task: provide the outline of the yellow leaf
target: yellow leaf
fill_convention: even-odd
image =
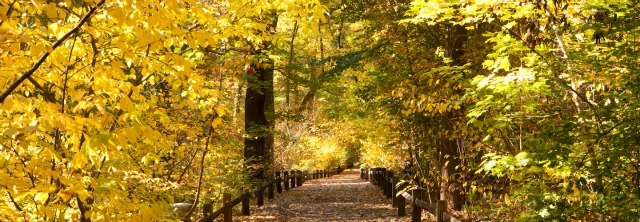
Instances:
[[[226,112],[225,108],[221,106],[217,106],[215,109],[215,110],[220,117],[224,116]]]
[[[143,221],[152,221],[152,211],[150,207],[146,206],[141,210],[141,213]]]
[[[117,135],[119,145],[124,148],[126,148],[128,144],[127,142],[127,138],[123,135],[119,135],[118,137]]]
[[[127,97],[122,97],[119,101],[119,105],[120,109],[121,109],[126,112],[130,112],[134,110],[134,108],[133,104],[129,98]]]
[[[66,119],[64,115],[65,114],[61,114],[59,115],[58,115],[56,119],[54,121],[55,126],[59,128],[65,128],[66,123]]]
[[[11,110],[13,105],[13,95],[8,95],[10,96],[7,96],[3,104],[2,103],[2,108],[5,110]],[[17,45],[19,44],[15,44],[13,45]]]
[[[34,196],[35,201],[41,203],[39,204],[44,204],[47,200],[49,196],[49,194],[45,192],[38,192],[37,194],[36,192],[35,198]]]
[[[99,112],[103,115],[105,114],[105,110],[104,109],[101,105],[97,104],[95,104],[95,105]]]
[[[48,18],[57,18],[58,16],[58,14],[56,8],[56,4],[54,3],[49,3],[44,9],[46,14]]]
[[[57,23],[52,23],[48,26],[49,28],[51,33],[55,33],[53,34],[57,33],[58,29],[59,28]]]
[[[4,135],[8,136],[12,136],[13,134],[17,133],[17,129],[15,128],[7,128],[9,129],[5,130]]]
[[[134,216],[130,217],[128,221],[132,222],[136,222],[143,221],[142,217],[139,215],[132,215]]]
[[[217,128],[217,126],[219,126],[222,122],[222,118],[215,118],[212,122],[212,126],[213,128]]]
[[[88,161],[85,155],[84,156],[81,152],[77,152],[74,156],[72,162],[74,168],[77,169],[83,169],[86,164]]]

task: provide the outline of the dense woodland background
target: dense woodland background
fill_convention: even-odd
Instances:
[[[219,206],[222,192],[239,193],[267,178],[269,171],[287,169],[313,170],[352,164],[363,167],[384,167],[404,173],[405,182],[424,189],[432,200],[443,199],[470,220],[489,219],[500,221],[634,221],[640,218],[640,2],[636,0],[470,0],[460,1],[438,0],[263,0],[163,0],[0,0],[0,203],[0,221],[152,221],[173,219],[170,204],[180,202],[201,204],[213,201]]]

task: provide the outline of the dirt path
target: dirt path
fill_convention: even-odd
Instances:
[[[359,178],[359,171],[356,169],[349,169],[340,174],[330,178],[316,179],[308,181],[302,186],[281,194],[277,194],[275,200],[266,200],[265,205],[259,208],[252,207],[252,216],[242,217],[238,217],[239,221],[410,221],[410,217],[405,217],[399,218],[395,209],[391,207],[391,200],[386,198],[378,188]]]

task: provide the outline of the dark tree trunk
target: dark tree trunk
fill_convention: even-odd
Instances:
[[[269,58],[267,50],[273,45],[268,41],[264,41],[257,49],[250,67],[247,71],[247,87],[245,99],[245,132],[247,135],[245,141],[244,155],[247,166],[251,169],[256,169],[254,176],[257,179],[265,179],[265,173],[270,169],[273,162],[274,144],[274,137],[273,132],[275,124],[274,93],[273,89],[274,71],[274,62]],[[277,21],[277,16],[274,14],[267,17],[267,34],[276,29]]]
[[[248,135],[245,139],[245,146],[244,155],[248,165],[258,165],[253,169],[259,169],[256,173],[256,178],[263,179],[264,172],[269,166],[273,158],[273,115],[274,111],[273,78],[273,63],[269,61],[265,63],[255,62],[252,66],[256,72],[247,75],[248,86],[246,91],[245,114],[245,131]]]
[[[464,202],[464,197],[459,179],[460,179],[460,171],[457,167],[461,164],[460,155],[457,144],[459,140],[446,138],[443,141],[443,146],[440,155],[441,155],[440,159],[442,164],[441,169],[442,182],[440,188],[440,200],[446,200],[449,207],[456,210],[461,210]]]
[[[442,181],[440,191],[440,199],[447,201],[449,207],[456,210],[461,210],[464,202],[464,196],[460,180],[460,171],[458,167],[461,163],[460,159],[461,155],[458,145],[460,140],[453,134],[457,124],[464,124],[462,120],[464,116],[464,111],[460,110],[454,110],[445,115],[443,119],[444,128],[450,136],[447,138],[442,138],[442,148],[440,154]],[[462,57],[464,53],[463,49],[467,36],[466,30],[463,26],[457,25],[453,25],[450,30],[447,41],[447,49],[448,55],[453,61],[452,66],[461,66],[466,63]],[[457,89],[454,93],[461,95],[465,92]]]

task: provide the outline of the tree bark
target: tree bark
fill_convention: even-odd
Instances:
[[[440,153],[441,172],[442,180],[440,190],[440,199],[447,201],[449,207],[455,210],[461,210],[464,202],[464,197],[462,187],[459,180],[460,176],[460,171],[458,167],[460,163],[460,149],[458,149],[459,142],[454,133],[457,124],[463,124],[464,112],[461,110],[455,110],[445,114],[443,120],[444,128],[447,132],[448,137],[441,138],[443,146]],[[464,53],[463,47],[467,37],[466,29],[462,26],[458,25],[453,25],[450,29],[447,41],[447,54],[453,61],[452,66],[461,66],[466,63],[462,57]],[[461,95],[465,92],[457,90],[453,93]]]
[[[255,169],[254,179],[265,179],[265,173],[270,169],[273,162],[274,144],[274,137],[273,133],[275,124],[274,115],[275,117],[273,84],[274,76],[274,62],[269,58],[267,50],[273,45],[268,41],[264,41],[255,51],[256,53],[247,72],[247,87],[245,97],[245,132],[247,136],[245,139],[244,155],[247,166],[251,169]],[[266,17],[267,29],[263,32],[270,34],[271,30],[275,30],[277,23],[277,15],[274,13]]]

